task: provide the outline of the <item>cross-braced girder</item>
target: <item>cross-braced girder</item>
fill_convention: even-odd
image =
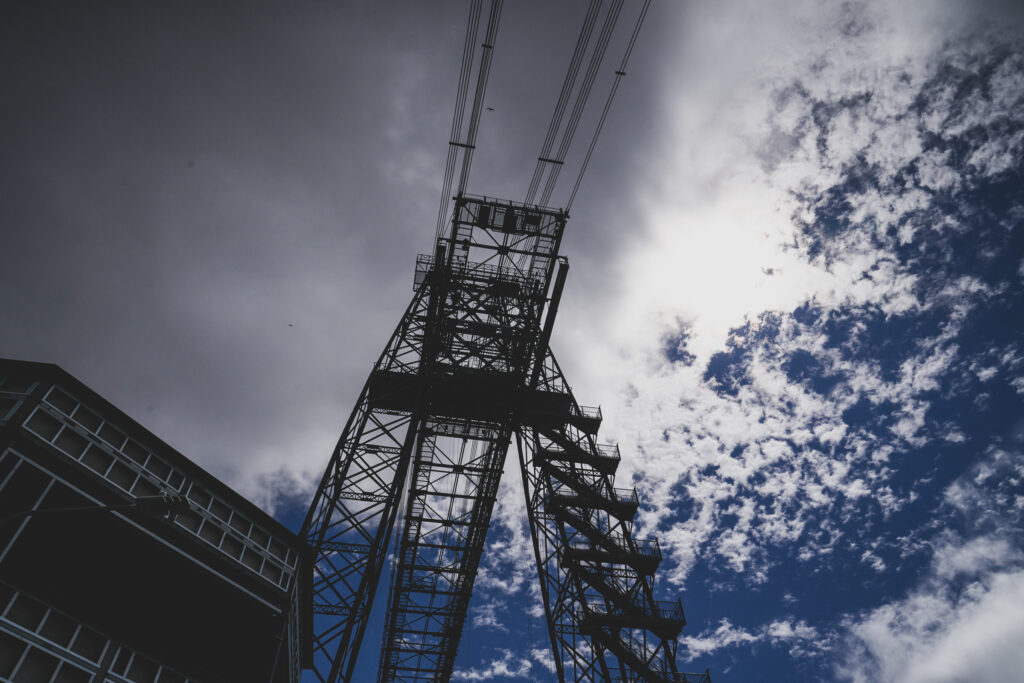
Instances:
[[[632,539],[632,518],[640,504],[635,490],[613,487],[619,448],[597,443],[600,411],[579,406],[547,345],[567,266],[557,254],[567,216],[563,212],[508,202],[459,195],[449,232],[439,237],[434,254],[417,258],[414,298],[373,369],[334,452],[302,531],[314,550],[315,671],[322,681],[351,681],[379,579],[385,570],[392,530],[398,529],[391,557],[385,629],[378,670],[378,681],[447,681],[451,674],[507,451],[513,438],[517,445],[544,606],[560,681],[684,680],[675,668],[675,638],[684,622],[680,604],[654,601],[652,575],[661,557],[656,541]]]

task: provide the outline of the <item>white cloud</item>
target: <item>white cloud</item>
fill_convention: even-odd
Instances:
[[[640,477],[646,505],[640,516],[640,532],[658,535],[679,565],[668,577],[681,583],[701,555],[756,583],[764,580],[769,548],[799,542],[805,546],[801,556],[810,559],[827,550],[836,539],[831,533],[819,541],[803,536],[808,516],[820,510],[829,515],[865,503],[869,514],[889,514],[906,503],[886,485],[894,450],[919,446],[934,438],[945,438],[949,431],[928,428],[928,400],[923,399],[956,364],[957,348],[938,339],[929,342],[900,366],[898,374],[887,380],[871,360],[853,361],[824,346],[822,332],[815,326],[802,326],[781,318],[769,342],[757,342],[754,329],[739,342],[751,344],[752,352],[738,364],[745,376],[733,395],[706,381],[694,366],[664,368],[658,375],[634,378],[635,395],[631,399],[617,436],[643,454],[633,465],[624,461],[621,469]],[[821,365],[815,376],[832,376],[836,384],[826,396],[787,376],[783,366],[796,351],[805,351]],[[842,414],[861,401],[894,406],[883,418],[889,426],[890,437],[846,424]],[[663,528],[660,521],[680,509],[679,492],[685,492],[688,503],[685,519]]]
[[[800,542],[799,557],[809,560],[830,553],[841,533],[820,518],[888,517],[917,496],[891,484],[905,453],[935,440],[962,441],[955,424],[936,425],[930,409],[936,391],[948,390],[964,361],[957,337],[971,311],[995,292],[975,277],[943,282],[905,254],[924,251],[932,230],[964,229],[938,209],[936,192],[959,193],[978,174],[999,173],[994,164],[979,164],[966,175],[947,152],[926,149],[925,133],[949,137],[1005,119],[1020,120],[1015,95],[962,97],[935,78],[951,62],[965,74],[980,73],[989,46],[961,39],[977,28],[954,7],[900,6],[869,2],[830,7],[796,4],[780,9],[749,2],[714,8],[715,22],[706,21],[710,8],[692,7],[694,25],[716,25],[716,31],[688,34],[665,77],[666,137],[646,188],[638,193],[643,228],[616,264],[617,294],[591,317],[563,334],[582,368],[582,386],[592,388],[605,406],[605,436],[621,442],[625,454],[619,477],[637,479],[644,502],[637,531],[660,537],[675,564],[669,580],[681,584],[701,559],[755,582],[765,581],[771,548]],[[865,332],[878,313],[889,321],[941,310],[946,321],[931,336],[899,347],[897,369],[886,367]],[[849,322],[849,337],[839,349],[831,345],[823,324],[794,322],[789,314],[805,303]],[[787,359],[799,350],[819,364],[812,374],[832,385],[822,392],[787,374]],[[718,352],[732,352],[740,378],[732,388],[703,376],[709,360]],[[693,363],[669,364],[662,348],[682,332]],[[753,20],[759,28],[740,51],[721,35]],[[878,414],[867,426],[846,423],[845,412],[863,403]],[[1016,63],[999,67],[1000,80],[1017,78]],[[715,63],[715,79],[697,72],[706,63]],[[988,130],[1014,150],[1015,138]],[[818,535],[806,533],[813,517]]]
[[[870,550],[865,550],[861,557],[861,561],[868,564],[877,572],[884,572],[887,568],[884,560]]]
[[[505,605],[496,601],[487,601],[479,605],[475,605],[471,608],[472,618],[472,624],[474,628],[485,628],[505,632],[509,631],[499,616],[499,611],[504,611]]]
[[[516,658],[510,650],[502,650],[502,656],[498,659],[493,659],[483,668],[472,668],[465,670],[455,670],[452,675],[452,680],[481,681],[499,678],[526,678],[532,668],[532,662],[528,659]]]
[[[965,587],[960,595],[924,590],[896,603],[886,605],[873,611],[851,628],[856,649],[838,672],[844,679],[856,681],[903,681],[910,682],[975,680],[998,681],[1016,680],[1024,666],[1024,651],[1018,646],[1024,639],[1024,613],[1018,607],[1024,603],[1024,571],[995,573]]]
[[[498,496],[492,511],[490,541],[485,548],[475,584],[475,593],[492,590],[503,596],[515,595],[524,588],[536,583],[536,563],[528,529],[525,500],[515,445],[509,448]]]
[[[843,636],[836,636],[837,675],[846,680],[861,681],[1016,680],[1024,663],[1024,653],[1018,645],[1024,640],[1024,615],[1018,607],[1024,603],[1024,551],[1020,550],[1021,533],[1020,522],[1023,512],[1005,492],[1018,488],[1024,471],[1024,455],[994,449],[946,489],[946,500],[959,518],[972,522],[973,535],[965,536],[947,529],[937,537],[929,566],[921,581],[904,596],[845,620]]]
[[[683,636],[679,642],[687,649],[689,658],[694,658],[717,651],[722,648],[740,644],[749,644],[757,642],[762,637],[745,629],[736,627],[727,619],[722,619],[715,629],[700,636]]]
[[[549,672],[554,673],[557,667],[552,652],[548,649],[538,649],[531,649],[531,656],[542,666]]]
[[[1000,567],[1024,560],[1024,552],[1012,545],[1009,539],[996,536],[981,536],[970,540],[963,544],[947,543],[937,549],[933,560],[934,572],[941,579],[950,580],[963,575],[974,576],[990,571],[994,567]]]
[[[680,644],[686,649],[685,659],[697,660],[706,655],[710,655],[721,649],[740,646],[748,647],[762,642],[778,647],[785,647],[796,656],[803,656],[817,652],[823,647],[826,637],[815,628],[803,621],[790,618],[778,619],[753,629],[748,629],[735,626],[727,619],[723,618],[716,627],[697,636],[684,636],[679,639]]]

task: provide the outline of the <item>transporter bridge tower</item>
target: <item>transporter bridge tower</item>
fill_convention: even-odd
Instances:
[[[615,488],[614,474],[621,458],[617,446],[599,443],[600,410],[579,405],[550,348],[549,341],[568,266],[558,252],[567,217],[564,211],[460,194],[449,230],[437,240],[435,253],[417,258],[413,299],[372,370],[329,463],[302,532],[314,551],[313,609],[317,671],[323,681],[351,680],[394,528],[400,537],[387,603],[386,630],[379,665],[380,681],[445,681],[450,678],[505,459],[513,440],[518,454],[547,623],[559,681],[695,681],[705,676],[681,675],[675,665],[676,638],[685,622],[681,603],[654,600],[651,582],[662,556],[656,539],[634,539],[630,528],[639,503],[635,489]]]
[[[655,600],[653,578],[662,557],[657,539],[634,538],[632,521],[640,503],[635,490],[615,487],[619,448],[599,441],[601,410],[579,405],[549,345],[569,262],[558,253],[572,202],[650,2],[645,0],[566,209],[549,208],[548,201],[623,2],[611,0],[597,41],[590,40],[603,3],[592,0],[524,203],[469,195],[465,191],[500,16],[501,0],[492,0],[467,135],[462,128],[482,0],[472,0],[435,242],[432,253],[417,258],[412,300],[371,371],[331,457],[300,534],[312,549],[313,654],[316,676],[323,682],[353,681],[381,576],[390,576],[377,681],[444,682],[450,680],[507,453],[518,458],[551,649],[559,682],[710,682],[709,674],[681,674],[676,665],[676,639],[686,622],[680,602]],[[575,84],[578,92],[559,146],[554,145]],[[591,61],[582,80],[576,78],[588,49]],[[452,198],[452,181],[460,154],[462,171]],[[533,200],[546,170],[549,178],[538,202]]]

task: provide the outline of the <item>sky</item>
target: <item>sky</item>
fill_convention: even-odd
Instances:
[[[657,2],[652,6],[572,212],[562,250],[572,264],[552,344],[580,402],[603,406],[602,439],[621,444],[617,486],[637,485],[642,501],[636,536],[658,536],[667,554],[658,577],[659,598],[681,597],[688,616],[677,658],[685,670],[711,670],[713,680],[1012,681],[1024,663],[1024,458],[1024,18],[1014,2]],[[295,527],[367,373],[410,298],[415,254],[431,251],[468,3],[315,2],[294,3],[24,3],[0,8],[0,356],[58,363],[183,453]],[[523,199],[587,3],[546,3],[506,1],[468,191],[502,198]],[[552,681],[517,471],[504,477],[454,680]],[[639,4],[629,0],[552,203],[563,205]]]

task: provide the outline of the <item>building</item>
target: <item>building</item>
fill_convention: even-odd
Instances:
[[[0,680],[55,683],[104,681],[144,683],[217,682],[295,683],[311,660],[308,553],[298,536],[171,447],[56,365],[0,359]],[[133,501],[163,494],[188,497],[187,511],[165,513],[133,509]]]

